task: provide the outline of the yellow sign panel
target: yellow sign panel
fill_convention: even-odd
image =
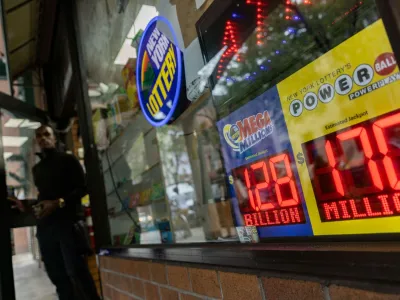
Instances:
[[[277,85],[293,149],[308,210],[315,235],[375,233],[400,232],[400,74],[383,23],[379,20]]]

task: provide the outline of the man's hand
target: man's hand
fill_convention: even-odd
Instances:
[[[41,207],[41,209],[37,210],[35,210],[35,216],[39,219],[41,219],[50,215],[56,210],[59,206],[57,201],[49,200],[43,200],[37,205]]]
[[[11,205],[12,209],[17,209],[22,212],[26,211],[25,210],[25,208],[21,200],[20,200],[15,197],[8,197],[8,200],[12,202],[13,202],[12,207]]]

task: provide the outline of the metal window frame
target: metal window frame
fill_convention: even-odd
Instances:
[[[375,0],[377,6],[382,18],[383,22],[385,26],[388,37],[393,49],[398,65],[400,64],[400,4],[398,0]]]
[[[85,154],[84,159],[87,177],[87,184],[90,197],[94,235],[96,246],[96,252],[99,252],[102,245],[107,245],[111,244],[111,231],[109,223],[108,214],[107,199],[101,163],[94,138],[91,107],[90,100],[88,94],[88,86],[86,78],[86,65],[83,56],[83,50],[80,36],[76,1],[60,1],[60,11],[65,14],[67,22],[66,22],[73,74],[75,75],[77,84],[75,87],[76,104],[83,145]]]
[[[2,195],[0,203],[0,234],[1,240],[0,255],[1,259],[0,268],[0,300],[14,300],[15,298],[14,278],[12,260],[11,233],[11,229],[17,227],[31,225],[31,220],[26,219],[24,216],[17,216],[12,213],[10,203],[4,199],[7,199],[7,191],[6,176],[5,161],[3,155],[4,149],[1,137],[2,137],[2,129],[0,126],[0,195]],[[17,117],[29,119],[38,122],[44,123],[48,122],[49,118],[46,112],[42,110],[21,101],[7,94],[0,92],[0,109],[4,109],[12,113]]]
[[[7,191],[6,176],[5,161],[3,156],[4,150],[2,139],[2,128],[0,128],[0,195],[2,195],[0,203],[0,235],[1,239],[0,256],[2,260],[0,264],[0,300],[14,300],[15,298],[14,276],[13,271],[11,237],[11,228],[18,226],[24,219],[16,220],[13,215],[9,203],[4,199],[7,199]],[[42,110],[21,101],[7,94],[0,92],[0,108],[5,109],[14,114],[18,117],[25,118],[39,122],[46,123],[49,119],[47,113]],[[3,8],[3,1],[0,1],[0,13],[2,29],[2,33],[4,41],[6,58],[8,62],[8,49],[6,25],[5,18],[5,12]],[[10,67],[8,63],[6,69],[8,78],[4,79],[9,81],[10,92],[13,92],[12,82],[9,78],[10,72]]]

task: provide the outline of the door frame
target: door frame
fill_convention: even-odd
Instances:
[[[3,156],[4,148],[2,141],[2,129],[0,126],[0,196],[0,223],[0,291],[0,300],[15,300],[15,295],[14,278],[12,260],[11,229],[16,227],[23,226],[24,218],[16,219],[13,216],[10,205],[6,200],[7,196],[6,171],[5,161]],[[0,91],[0,109],[4,109],[18,117],[27,119],[38,122],[46,123],[50,120],[46,112],[42,110],[23,102],[20,100],[4,93]]]
[[[374,0],[377,6],[383,22],[395,56],[397,61],[398,65],[400,64],[400,42],[399,38],[400,34],[400,4],[398,0]]]

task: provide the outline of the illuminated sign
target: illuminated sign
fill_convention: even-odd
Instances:
[[[224,76],[225,69],[232,60],[239,62],[244,61],[243,53],[247,51],[240,51],[242,46],[245,42],[241,36],[241,31],[242,15],[234,9],[234,11],[229,19],[225,23],[224,33],[221,48],[225,49],[223,54],[219,61],[216,73],[216,79],[219,80]],[[262,46],[265,42],[267,33],[270,29],[267,19],[268,1],[254,0],[246,0],[245,4],[247,7],[240,11],[246,11],[250,7],[254,7],[254,16],[252,13],[251,18],[256,20],[256,37],[255,41],[257,46]],[[285,6],[284,11],[284,19],[288,22],[288,26],[292,21],[299,21],[298,11],[294,6],[300,4],[308,6],[313,3],[309,0],[300,1],[298,0],[287,0],[283,2]],[[357,9],[362,5],[361,1],[360,4],[357,4],[343,15],[345,16]]]
[[[238,33],[239,22],[234,21],[239,16],[235,13],[232,13],[232,18],[227,21],[225,25],[224,36],[222,44],[226,49],[219,62],[217,70],[217,74],[216,78],[220,79],[226,66],[233,58],[239,62],[242,60],[242,56],[239,52],[240,45],[244,42],[240,40],[240,36]],[[246,5],[256,5],[256,20],[257,28],[256,26],[257,36],[257,45],[262,45],[264,38],[263,32],[265,32],[267,27],[264,21],[266,17],[264,9],[265,4],[260,1],[256,1],[246,0]]]
[[[369,218],[379,218],[400,215],[400,113],[392,113],[356,125],[340,132],[336,132],[306,143],[303,146],[309,172],[312,177],[312,181],[317,203],[322,221],[332,221]]]
[[[138,51],[137,76],[137,83],[139,98],[139,102],[145,117],[153,126],[162,126],[173,120],[176,117],[178,104],[181,93],[183,74],[183,69],[182,54],[177,46],[178,42],[172,26],[166,18],[158,16],[150,21],[143,34]],[[160,23],[168,28],[174,40],[171,42],[156,26]]]
[[[291,102],[290,109],[291,116],[298,117],[303,113],[303,106],[307,111],[312,111],[317,107],[319,103],[325,104],[329,103],[335,98],[335,94],[343,96],[347,96],[350,100],[354,100],[400,80],[400,72],[391,75],[397,65],[395,58],[393,53],[384,53],[378,57],[375,63],[375,69],[378,74],[382,76],[389,75],[371,84],[374,78],[374,68],[367,64],[357,65],[352,76],[348,74],[337,75],[336,71],[321,78],[317,82],[309,83],[311,84],[303,89],[305,94],[302,101],[297,99]],[[341,68],[345,72],[352,69],[352,65],[349,63]],[[325,83],[330,78],[334,77],[336,73],[337,76],[333,84]],[[317,92],[308,92],[309,89],[313,89],[315,87],[319,87]],[[296,93],[292,96],[297,96],[300,94]]]
[[[382,20],[374,23],[278,84],[278,89],[299,176],[314,234],[319,235],[380,233],[399,232],[400,220],[400,113],[399,109],[400,85],[400,74]]]
[[[237,226],[247,226],[256,227],[260,238],[276,236],[305,236],[312,235],[312,230],[307,212],[291,145],[289,139],[277,89],[273,87],[217,123],[221,141],[226,170],[229,177],[230,191],[233,196],[232,204]]]
[[[296,166],[290,162],[290,156],[285,150],[285,152],[271,156],[235,169],[233,172],[233,178],[239,178],[245,183],[247,191],[248,202],[243,204],[240,208],[243,215],[246,226],[271,226],[301,223],[305,223],[305,219],[299,193],[296,184],[296,180],[293,174],[292,166]]]

